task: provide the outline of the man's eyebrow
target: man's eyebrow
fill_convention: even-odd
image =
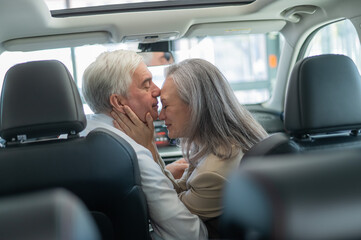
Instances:
[[[145,78],[147,79],[143,80],[142,85],[143,85],[147,82],[151,82],[152,81],[152,77],[148,77],[150,78]]]

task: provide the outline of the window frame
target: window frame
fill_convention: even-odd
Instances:
[[[354,26],[356,33],[358,32],[357,31],[355,26],[351,20],[347,18],[342,18],[334,21],[329,22],[317,28],[308,35],[306,39],[303,43],[297,56],[296,61],[296,62],[305,58],[307,51],[312,41],[316,35],[316,34],[320,32],[320,30],[325,29],[323,28],[330,26],[328,25],[336,24],[343,21],[349,20],[352,25]],[[360,38],[361,37],[357,34],[358,38],[361,42]],[[344,55],[346,55],[345,53]]]

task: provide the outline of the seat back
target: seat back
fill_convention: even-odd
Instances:
[[[292,153],[296,153],[300,151],[298,145],[292,141],[290,141],[289,135],[288,135],[284,133],[274,133],[257,144],[253,146],[250,150],[245,153],[243,158],[247,158],[256,156],[265,155],[274,155]],[[243,164],[243,161],[240,163]]]
[[[357,135],[361,127],[361,112],[357,109],[361,109],[361,78],[356,66],[349,57],[342,55],[327,54],[323,55],[310,57],[300,60],[294,67],[288,85],[285,102],[284,117],[284,125],[287,135],[279,133],[274,136],[273,135],[257,144],[255,149],[249,154],[245,153],[244,160],[250,156],[258,156],[301,151],[321,150],[332,148],[361,148],[361,136]]]
[[[55,189],[47,191],[25,194],[0,199],[0,239],[24,240],[29,239],[64,240],[100,240],[100,235],[94,221],[84,205],[77,197],[64,189]]]
[[[361,178],[360,172],[361,166],[360,156],[361,152],[358,148],[350,151],[310,152],[294,155],[271,156],[251,159],[241,168],[234,172],[225,188],[224,203],[224,212],[221,222],[223,237],[230,239],[250,239],[255,240],[266,239],[289,240],[352,240],[361,238],[361,193],[358,189]]]
[[[6,73],[1,97],[0,136],[6,140],[5,147],[0,149],[0,196],[4,196],[26,192],[57,187],[62,187],[69,190],[79,197],[93,214],[104,239],[149,239],[148,213],[145,197],[141,189],[139,168],[136,154],[131,146],[122,138],[105,129],[95,129],[85,137],[79,137],[78,133],[86,127],[86,120],[78,91],[72,78],[65,66],[57,61],[38,61],[20,64],[13,67]],[[60,134],[68,134],[68,139],[58,139]]]
[[[361,84],[360,75],[355,64],[348,56],[328,54],[303,59],[296,64],[291,75],[286,96],[284,115],[284,122],[285,128],[291,135],[300,137],[307,134],[313,134],[349,130],[359,130],[361,127],[361,112],[358,110],[361,105]]]

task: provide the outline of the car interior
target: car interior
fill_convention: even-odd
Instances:
[[[84,138],[78,135],[86,126],[86,114],[93,113],[82,96],[82,78],[84,70],[102,52],[120,49],[134,50],[142,55],[152,74],[154,82],[160,89],[164,80],[164,69],[170,64],[190,58],[201,58],[209,61],[219,68],[229,82],[239,102],[246,107],[270,135],[245,153],[239,168],[234,170],[225,188],[223,205],[224,209],[219,229],[225,239],[311,239],[360,239],[361,198],[358,192],[361,116],[359,109],[361,102],[361,1],[357,0],[177,0],[84,0],[0,0],[0,213],[0,239],[54,239],[50,229],[64,221],[71,223],[71,230],[60,230],[61,239],[151,239],[148,212],[145,196],[141,189],[137,158],[133,149],[125,140],[105,129],[96,129]],[[169,139],[164,121],[154,121],[156,143],[161,156],[167,164],[183,157],[178,139]],[[69,199],[59,202],[67,207],[74,200],[82,206],[78,216],[49,216],[46,212],[57,207],[56,199]],[[161,55],[162,61],[154,63],[152,56]],[[78,220],[85,221],[86,230],[80,229]],[[49,235],[37,238],[26,231],[36,233]],[[13,229],[22,224],[23,235]],[[41,219],[36,225],[30,220],[35,216]],[[75,217],[72,221],[62,217]]]

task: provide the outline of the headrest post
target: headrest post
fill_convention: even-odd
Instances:
[[[355,129],[350,131],[350,136],[358,136],[360,130],[359,129]]]

